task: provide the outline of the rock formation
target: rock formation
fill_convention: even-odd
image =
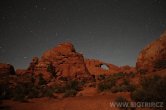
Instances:
[[[32,73],[36,76],[39,76],[41,73],[45,79],[49,80],[53,75],[54,72],[58,77],[67,77],[71,76],[74,77],[78,77],[82,76],[86,77],[90,75],[98,75],[103,74],[108,75],[121,72],[128,73],[135,72],[135,68],[132,68],[128,66],[123,67],[119,67],[112,64],[106,63],[98,60],[90,59],[84,59],[83,55],[77,52],[72,44],[67,42],[68,43],[63,43],[43,53],[42,57],[40,59],[36,57],[33,58],[31,63],[27,70],[26,73],[28,72]],[[25,73],[25,71],[20,71],[22,70],[16,72],[19,73],[21,73],[19,74]]]
[[[46,77],[46,79],[51,77],[52,75],[49,73],[54,72],[55,72],[57,76],[61,76],[65,77],[70,76],[75,76],[76,74],[80,74],[84,75],[85,74],[89,74],[89,73],[85,65],[83,55],[79,53],[76,52],[74,46],[70,43],[61,43],[63,44],[59,44],[58,46],[51,49],[43,53],[41,59],[35,58],[34,57],[28,69],[29,70],[34,71],[32,72],[36,75],[41,74]]]
[[[12,65],[8,64],[4,64],[0,63],[0,76],[14,75],[15,73],[14,67]]]
[[[112,64],[105,63],[101,61],[93,59],[86,59],[85,62],[87,68],[89,72],[93,75],[97,75],[104,74],[108,75],[109,74],[117,73],[121,70],[120,69],[119,67]]]
[[[108,63],[103,62],[98,60],[92,59],[87,59],[85,60],[86,66],[89,72],[93,75],[98,75],[103,74],[108,75],[122,72],[125,73],[136,73],[136,71],[134,67],[126,66],[119,67],[115,65]]]
[[[121,67],[120,68],[120,72],[127,73],[125,74],[136,73],[137,72],[135,67],[131,67],[131,66],[126,65]]]
[[[138,58],[137,59],[136,66],[138,71],[143,72],[150,72],[165,68],[166,68],[166,32],[164,32],[160,37],[160,38],[146,46],[139,54]]]
[[[34,57],[31,62],[27,70],[19,70],[21,69],[16,70],[16,73],[20,75],[25,74],[34,74],[34,76],[37,76],[42,75],[44,79],[48,81],[52,79],[54,77],[80,77],[86,77],[91,78],[91,75],[98,75],[103,74],[108,75],[121,72],[126,73],[128,73],[135,72],[135,68],[129,67],[130,66],[119,67],[115,65],[103,62],[98,60],[92,59],[84,59],[83,55],[77,52],[76,51],[74,47],[71,43],[65,42],[67,43],[62,43],[55,47],[51,49],[44,52],[41,58]]]

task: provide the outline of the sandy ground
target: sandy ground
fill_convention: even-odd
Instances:
[[[10,110],[118,110],[118,108],[112,107],[110,106],[110,102],[113,102],[117,96],[119,96],[122,94],[114,94],[110,95],[106,94],[100,94],[102,95],[92,96],[86,96],[72,97],[60,99],[47,98],[43,98],[33,99],[28,102],[20,102],[9,100],[4,100],[3,102],[3,106],[7,108],[8,108],[9,106]],[[123,93],[123,96],[127,97],[130,95],[127,93]]]

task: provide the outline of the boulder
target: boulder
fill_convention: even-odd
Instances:
[[[51,65],[51,70],[52,70],[57,74],[55,75],[67,77],[68,76],[75,76],[77,74],[89,74],[89,73],[84,62],[84,60],[83,55],[77,52],[76,52],[74,47],[71,43],[67,42],[65,43],[59,44],[59,45],[43,53],[42,57],[39,60],[37,64],[35,64],[34,69],[34,73],[37,74],[41,73],[45,75],[49,76],[50,74],[48,70],[48,69]]]
[[[13,66],[9,64],[6,64],[0,63],[0,75],[2,76],[11,75],[15,75],[15,71]]]
[[[136,66],[137,70],[141,72],[150,72],[155,71],[166,68],[166,30],[160,37],[160,38],[154,41],[145,47],[139,54],[137,59]]]

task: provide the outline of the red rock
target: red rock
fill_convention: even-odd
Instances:
[[[87,68],[90,73],[90,74],[94,75],[107,74],[107,75],[110,74],[116,73],[120,72],[120,68],[119,67],[112,64],[105,63],[101,61],[93,59],[87,59],[85,60],[86,66]]]
[[[49,72],[47,68],[48,68],[48,65],[50,65],[50,62],[39,62],[39,63],[35,65],[34,70],[33,72],[36,77],[40,75],[41,73],[43,77],[45,80],[50,80],[51,76],[52,78],[52,73]]]
[[[76,52],[73,45],[70,43],[63,43],[43,53],[42,57],[41,58],[38,62],[39,63],[35,64],[34,71],[35,74],[40,74],[41,72],[44,76],[51,77],[49,72],[47,71],[48,65],[51,65],[57,74],[57,75],[62,76],[75,76],[77,74],[89,74],[85,65],[83,55],[79,53]]]
[[[71,43],[63,43],[43,53],[41,59],[36,58],[38,57],[33,58],[32,62],[31,62],[29,67],[27,70],[32,72],[35,76],[39,76],[41,74],[43,75],[44,79],[49,80],[53,77],[53,76],[52,72],[48,71],[48,67],[49,69],[51,66],[51,71],[53,71],[59,77],[63,76],[64,77],[78,77],[80,78],[85,77],[90,78],[90,73],[91,75],[108,74],[106,75],[122,72],[129,73],[135,71],[135,68],[127,67],[119,67],[112,64],[106,63],[98,60],[90,59],[86,59],[85,61],[83,55],[77,52],[76,51],[74,47]]]
[[[22,75],[27,73],[27,70],[23,69],[17,69],[16,72],[17,75]]]
[[[57,46],[43,53],[41,60],[44,61],[48,61],[55,62],[55,60],[60,60],[67,57],[68,55],[72,54],[76,55],[74,54],[78,54],[75,52],[74,46],[70,43],[63,43],[61,44],[60,44]]]
[[[35,67],[36,64],[37,66],[39,59],[38,57],[34,57],[33,56],[32,61],[29,66],[28,69],[28,70],[33,71]]]
[[[121,72],[128,74],[131,73],[136,73],[137,71],[135,67],[132,67],[127,65],[125,66],[119,67],[121,68]]]
[[[14,75],[15,73],[14,67],[12,65],[8,64],[4,64],[0,63],[0,74],[1,76],[8,75]]]
[[[162,69],[157,67],[158,66],[162,66],[160,67],[166,68],[166,32],[164,32],[160,37],[160,38],[154,41],[145,47],[139,54],[139,55],[137,59],[136,66],[138,70],[138,71],[149,72],[155,71],[159,69]]]

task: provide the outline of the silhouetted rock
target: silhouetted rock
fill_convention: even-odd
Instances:
[[[137,59],[136,66],[138,70],[139,71],[144,72],[148,72],[155,71],[161,69],[166,68],[166,32],[164,32],[160,37],[160,38],[151,43],[144,48],[140,53]]]
[[[10,75],[14,75],[15,73],[14,67],[12,65],[8,64],[4,64],[0,63],[0,75],[3,76]]]

